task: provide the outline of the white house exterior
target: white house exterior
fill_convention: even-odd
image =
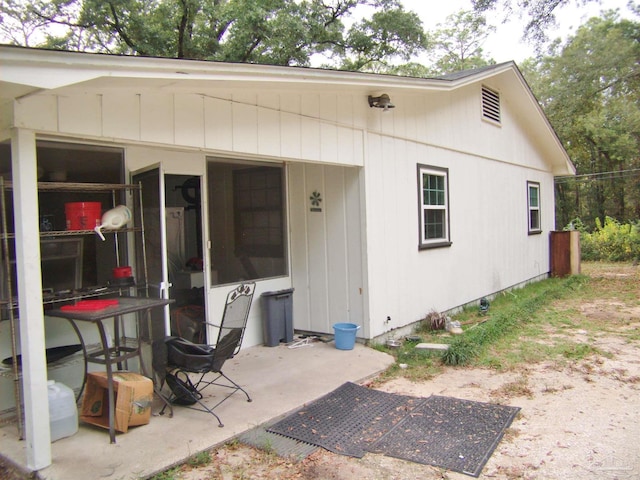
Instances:
[[[12,173],[16,244],[21,349],[24,360],[26,425],[31,468],[47,466],[48,439],[35,434],[47,428],[46,420],[34,415],[46,394],[44,347],[55,341],[55,332],[45,332],[41,292],[38,189],[38,142],[64,149],[68,144],[91,152],[112,148],[122,152],[125,176],[157,167],[161,176],[192,176],[200,179],[202,192],[202,249],[204,299],[207,319],[221,316],[223,299],[234,281],[221,281],[216,265],[216,225],[231,221],[211,212],[225,186],[211,178],[226,165],[276,166],[283,173],[283,261],[253,258],[253,267],[274,273],[257,279],[257,292],[243,346],[262,344],[262,303],[256,300],[264,292],[293,288],[293,325],[298,330],[331,334],[334,322],[350,322],[361,326],[358,337],[369,340],[424,318],[429,311],[447,311],[516,285],[545,277],[549,271],[549,232],[554,230],[554,176],[574,174],[574,168],[516,65],[511,62],[434,80],[312,69],[89,54],[0,47],[0,140],[8,148]],[[395,109],[372,108],[367,98],[388,94]],[[0,348],[4,358],[9,343],[3,328]],[[423,186],[434,201],[422,201]]]

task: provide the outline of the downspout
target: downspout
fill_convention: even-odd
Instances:
[[[14,128],[11,133],[11,146],[17,280],[19,311],[20,345],[21,343],[27,467],[32,470],[38,470],[51,465],[51,450],[47,379],[47,373],[44,319],[42,299],[41,260],[38,217],[37,161],[35,133],[29,130]]]

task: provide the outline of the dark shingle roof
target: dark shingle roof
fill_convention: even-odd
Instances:
[[[507,64],[514,63],[512,62],[504,62],[498,64],[488,65],[483,67],[472,69],[463,70],[446,74],[441,76],[435,77],[436,79],[453,81],[454,80],[458,80],[467,77],[475,75],[483,72],[492,70],[497,68],[502,67]]]

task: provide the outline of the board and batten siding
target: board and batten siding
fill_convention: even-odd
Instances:
[[[510,111],[508,102],[503,103],[501,127],[481,120],[477,85],[452,94],[426,95],[408,102],[399,96],[395,107],[408,111],[401,122],[394,115],[383,114],[372,120],[372,127],[367,134],[365,167],[366,239],[366,256],[368,260],[368,290],[371,336],[375,337],[422,319],[432,310],[445,311],[547,274],[549,270],[549,232],[555,228],[553,178],[539,148],[523,129],[517,112]],[[418,250],[419,225],[417,164],[448,168],[451,247]],[[528,235],[527,181],[540,182],[542,234]]]
[[[545,274],[549,271],[548,254],[548,236],[554,225],[553,196],[553,177],[534,170],[498,162],[481,161],[472,155],[370,135],[370,153],[367,160],[366,225],[369,297],[371,332],[374,337],[390,329],[403,326],[421,319],[432,310],[445,311]],[[418,250],[419,226],[417,172],[417,163],[449,168],[449,203],[452,246],[448,247]],[[527,181],[535,181],[541,184],[542,234],[533,235],[528,234]],[[396,167],[388,166],[390,159]]]
[[[364,313],[365,291],[363,268],[361,226],[361,168],[302,164],[292,164],[288,166],[290,219],[291,277],[295,291],[293,295],[294,327],[301,330],[332,333],[332,324],[340,322],[356,323],[364,328],[359,334],[366,333],[368,327]],[[313,211],[310,197],[316,191],[322,200],[319,206],[320,211]]]
[[[74,87],[55,94],[41,94],[15,101],[15,125],[42,133],[117,143],[127,147],[145,145],[166,150],[163,163],[172,164],[172,152],[165,147],[205,155],[284,161],[288,167],[291,249],[291,275],[294,288],[295,328],[332,333],[331,324],[344,320],[363,325],[362,336],[370,338],[421,319],[431,310],[446,310],[548,273],[548,232],[553,229],[553,177],[544,158],[544,146],[526,131],[524,114],[511,106],[508,95],[501,96],[502,126],[481,120],[481,85],[477,83],[452,91],[390,92],[396,108],[389,112],[369,108],[361,94],[269,91],[258,93],[252,89],[211,89],[202,94],[114,88],[91,93]],[[418,251],[417,163],[449,168],[451,247]],[[527,235],[526,181],[541,183],[543,234]],[[309,197],[316,190],[323,196],[322,213],[309,211]],[[499,91],[500,85],[488,85]]]
[[[36,95],[15,101],[14,120],[15,127],[31,129],[41,133],[60,134],[88,139],[176,146],[201,149],[213,152],[225,152],[252,157],[292,159],[322,163],[356,166],[363,165],[363,133],[361,128],[355,128],[354,99],[349,95],[278,93],[257,94],[251,91],[225,92],[208,94],[169,93],[154,91],[137,92],[119,90],[89,93],[70,90],[63,93]]]

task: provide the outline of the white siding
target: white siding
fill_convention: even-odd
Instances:
[[[548,272],[548,236],[553,227],[553,177],[536,169],[512,165],[496,160],[488,160],[469,154],[369,134],[368,155],[365,171],[367,176],[367,257],[369,261],[369,286],[371,333],[374,337],[387,331],[419,320],[432,310],[443,311],[456,307]],[[418,235],[419,223],[416,167],[418,163],[448,168],[452,246],[418,251]],[[541,182],[543,234],[527,235],[527,180]]]
[[[181,128],[175,128],[175,144],[199,147],[203,145],[205,136],[204,133],[205,120],[204,109],[204,99],[201,95],[185,94],[180,95],[176,94],[174,98],[175,125]]]
[[[358,169],[348,168],[297,164],[289,167],[289,189],[292,283],[295,290],[293,298],[294,316],[294,328],[303,330],[332,333],[332,324],[339,322],[348,322],[367,327],[363,314],[363,292],[362,241],[360,233],[361,217],[361,196]],[[311,211],[310,195],[317,191],[322,197],[321,212]]]
[[[102,93],[75,92],[71,89],[66,94],[34,96],[16,101],[15,117],[17,126],[52,133],[96,139],[107,138],[111,141],[134,141],[148,144],[203,148],[243,155],[291,159],[343,165],[363,165],[362,129],[354,127],[354,99],[349,95],[327,94],[323,95],[287,93],[256,94],[252,91],[223,91],[210,95],[119,90]]]
[[[111,138],[118,138],[132,140],[140,140],[140,97],[137,95],[132,95],[118,92],[116,93],[107,93],[102,95],[102,131],[104,137]]]
[[[102,134],[101,121],[101,117],[102,95],[84,95],[62,96],[58,96],[58,126],[61,132],[73,132],[80,135],[85,135],[98,136]]]
[[[245,88],[208,89],[206,93],[171,93],[158,90],[111,89],[94,93],[70,89],[55,95],[37,95],[16,101],[15,124],[55,135],[110,141],[129,146],[128,160],[137,167],[161,160],[167,169],[181,172],[184,165],[175,151],[191,152],[198,171],[206,154],[243,158],[285,161],[289,169],[289,205],[295,328],[329,332],[336,321],[350,321],[363,325],[362,336],[372,337],[423,318],[428,311],[452,308],[548,272],[548,233],[553,227],[553,180],[542,152],[542,142],[527,131],[526,114],[512,106],[508,91],[499,83],[489,86],[501,92],[502,126],[497,126],[481,120],[480,83],[453,91],[389,92],[396,108],[387,112],[369,108],[360,92],[257,90]],[[418,252],[417,167],[418,163],[449,168],[452,247]],[[534,236],[527,235],[526,180],[541,182],[543,234]],[[323,195],[322,213],[309,211],[309,196],[315,189]],[[131,156],[139,144],[152,146],[163,155]],[[252,338],[259,342],[257,330]]]
[[[169,95],[154,93],[147,93],[140,96],[140,124],[141,140],[145,142],[156,143],[166,143],[171,144],[175,143],[175,133],[173,128],[175,124],[174,109],[175,103],[173,97]],[[181,124],[180,128],[184,128]]]
[[[204,97],[204,119],[205,125],[204,129],[205,141],[204,147],[215,150],[226,151],[233,151],[233,126],[230,120],[232,117],[232,102],[228,99],[224,99]]]

